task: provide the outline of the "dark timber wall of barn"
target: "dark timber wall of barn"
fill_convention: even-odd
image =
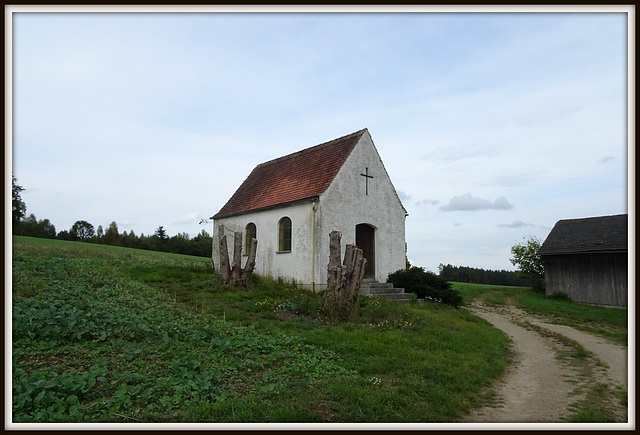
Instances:
[[[551,255],[543,257],[545,269],[546,294],[565,293],[575,302],[626,307],[628,303],[628,295],[627,278],[628,272],[627,253],[602,253],[598,254],[560,255]]]

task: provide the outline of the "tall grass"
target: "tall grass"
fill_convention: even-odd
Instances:
[[[349,322],[334,323],[320,314],[321,295],[304,291],[287,282],[256,278],[247,290],[223,286],[206,259],[179,255],[79,243],[14,237],[12,273],[12,421],[17,422],[452,422],[491,398],[490,383],[502,373],[508,361],[505,351],[509,339],[486,322],[465,311],[436,304],[396,304],[385,301],[362,299]]]

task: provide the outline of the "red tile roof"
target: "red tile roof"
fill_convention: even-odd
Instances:
[[[229,200],[213,218],[215,219],[254,211],[304,200],[310,200],[318,196],[327,189],[361,137],[368,130],[364,129],[357,132],[258,165],[254,169]]]

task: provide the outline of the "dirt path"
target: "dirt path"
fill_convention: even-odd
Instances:
[[[474,410],[464,422],[553,423],[563,422],[571,412],[571,405],[584,398],[580,393],[580,385],[603,383],[623,386],[627,390],[627,349],[581,331],[569,327],[546,323],[512,307],[506,308],[502,307],[498,308],[480,305],[475,305],[470,308],[472,312],[488,321],[511,337],[514,363],[496,387],[499,402],[497,407],[486,407]],[[592,364],[596,369],[585,374],[584,369],[568,363],[568,361],[557,358],[558,353],[567,347],[551,333],[558,333],[580,344],[588,351],[593,353],[596,359],[605,364]]]

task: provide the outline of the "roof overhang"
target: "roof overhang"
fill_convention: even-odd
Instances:
[[[311,202],[315,202],[319,200],[319,196],[314,196],[297,200],[266,207],[258,208],[252,210],[248,210],[237,213],[225,214],[223,215],[217,214],[209,218],[214,220],[243,215],[256,213],[280,208],[284,208],[304,203]]]
[[[601,254],[624,254],[628,253],[628,249],[603,249],[601,250],[561,250],[546,252],[542,252],[538,251],[538,255],[542,257],[548,256],[571,255]]]

